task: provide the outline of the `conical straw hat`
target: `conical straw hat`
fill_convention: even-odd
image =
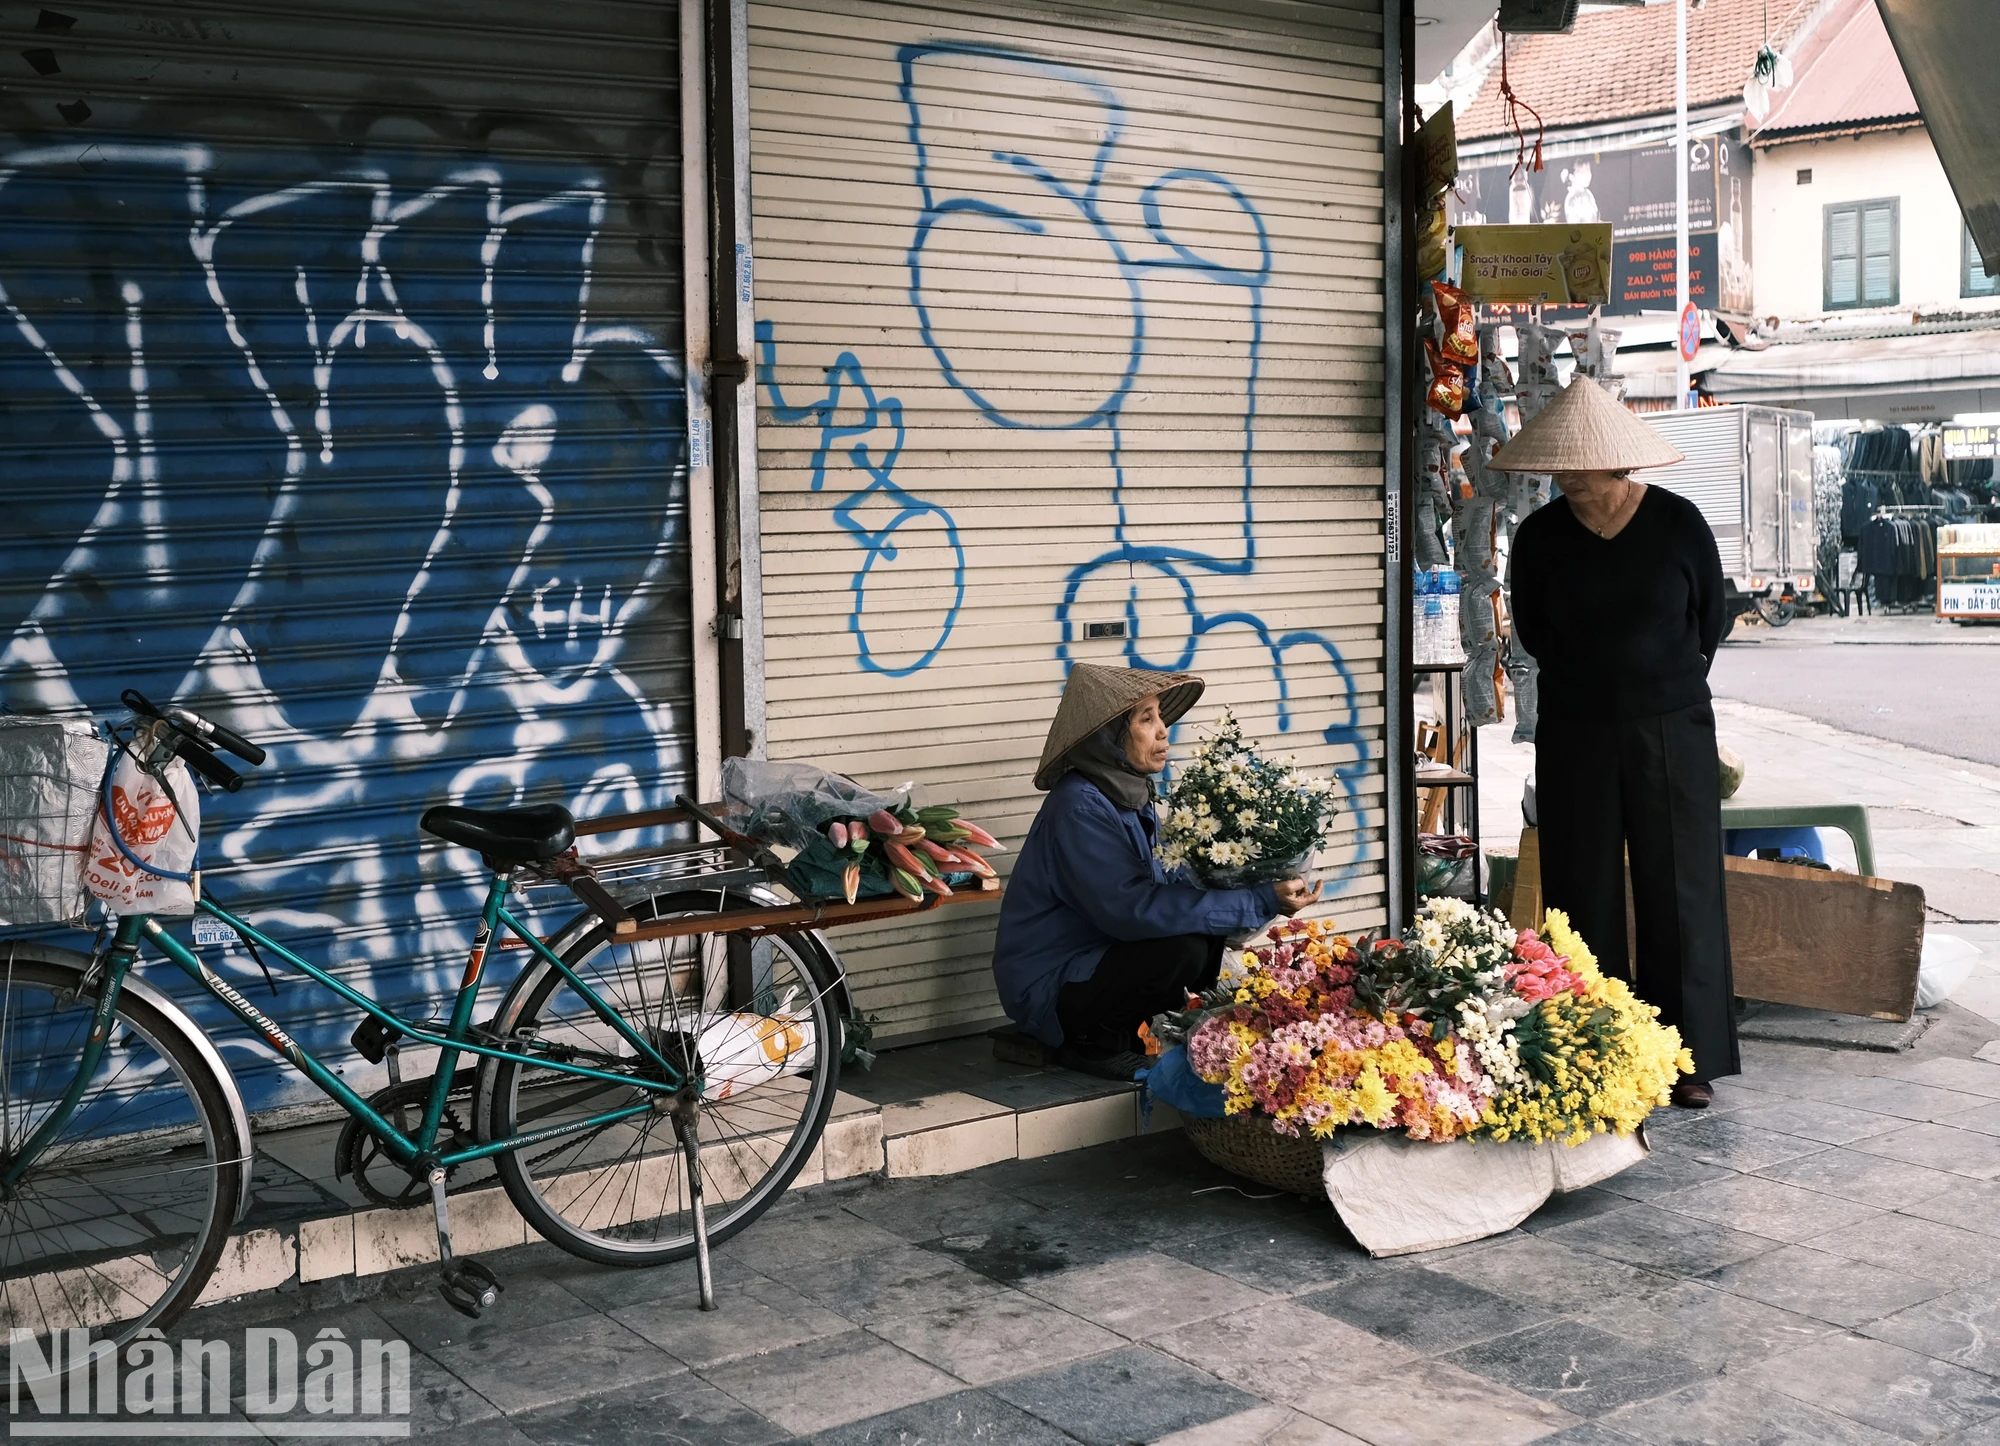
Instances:
[[[1578,377],[1494,454],[1488,466],[1497,470],[1543,473],[1613,471],[1668,465],[1682,461],[1683,457],[1663,436],[1588,378]]]
[[[1145,697],[1159,693],[1161,718],[1169,724],[1176,721],[1198,700],[1206,684],[1198,675],[1079,664],[1072,668],[1033,780],[1036,789],[1050,790],[1063,774],[1062,760],[1070,750],[1106,724],[1128,712]]]

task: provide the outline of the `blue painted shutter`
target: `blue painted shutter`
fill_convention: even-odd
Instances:
[[[415,820],[428,804],[561,801],[586,814],[662,804],[686,784],[691,759],[679,213],[679,111],[674,6],[591,0],[554,9],[513,0],[416,6],[376,2],[199,13],[182,4],[72,6],[73,22],[17,6],[8,16],[9,94],[0,127],[0,608],[6,609],[0,704],[17,712],[110,711],[124,686],[212,711],[273,750],[239,795],[206,800],[203,849],[210,891],[368,991],[420,1013],[455,987],[481,891],[476,860],[420,836]],[[346,1060],[353,1011],[286,978],[268,1010],[313,1048]],[[300,1097],[247,1043],[232,1058],[256,1108]],[[224,971],[258,978],[238,950]]]

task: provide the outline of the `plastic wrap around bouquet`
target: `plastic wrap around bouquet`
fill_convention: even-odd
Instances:
[[[1432,899],[1403,938],[1356,943],[1317,921],[1290,921],[1233,960],[1215,990],[1150,1026],[1167,1051],[1147,1079],[1155,1094],[1192,1118],[1228,1119],[1302,1147],[1320,1145],[1323,1188],[1356,1238],[1378,1256],[1440,1247],[1504,1231],[1519,1223],[1555,1191],[1595,1183],[1646,1156],[1642,1123],[1693,1065],[1676,1032],[1620,980],[1605,977],[1562,913],[1550,911],[1543,931],[1520,930],[1459,900]]]
[[[1188,868],[1209,888],[1234,888],[1301,875],[1326,836],[1336,812],[1331,780],[1303,778],[1290,767],[1265,760],[1246,740],[1234,716],[1226,711],[1191,763],[1180,771],[1163,807],[1159,856],[1167,869]]]

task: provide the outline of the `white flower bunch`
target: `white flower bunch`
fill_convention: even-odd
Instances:
[[[1517,1084],[1524,1080],[1514,1030],[1516,1021],[1532,1007],[1518,996],[1504,994],[1499,996],[1475,997],[1462,1001],[1458,1010],[1458,1036],[1473,1049],[1482,1070],[1500,1087]]]
[[[1211,886],[1230,887],[1289,876],[1304,868],[1325,837],[1335,812],[1333,780],[1303,779],[1290,767],[1265,760],[1244,740],[1241,727],[1227,712],[1192,762],[1179,773],[1163,811],[1158,857],[1166,868],[1186,867]]]

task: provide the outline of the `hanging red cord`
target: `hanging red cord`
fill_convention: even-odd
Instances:
[[[1505,120],[1516,132],[1518,142],[1516,163],[1510,175],[1518,175],[1524,167],[1540,173],[1544,168],[1542,155],[1544,128],[1539,112],[1519,98],[1511,87],[1507,70],[1507,33],[1502,31],[1502,73],[1501,94],[1503,99]],[[1537,128],[1537,136],[1533,147],[1532,164],[1528,164],[1525,128],[1518,115],[1524,109],[1534,118]]]

